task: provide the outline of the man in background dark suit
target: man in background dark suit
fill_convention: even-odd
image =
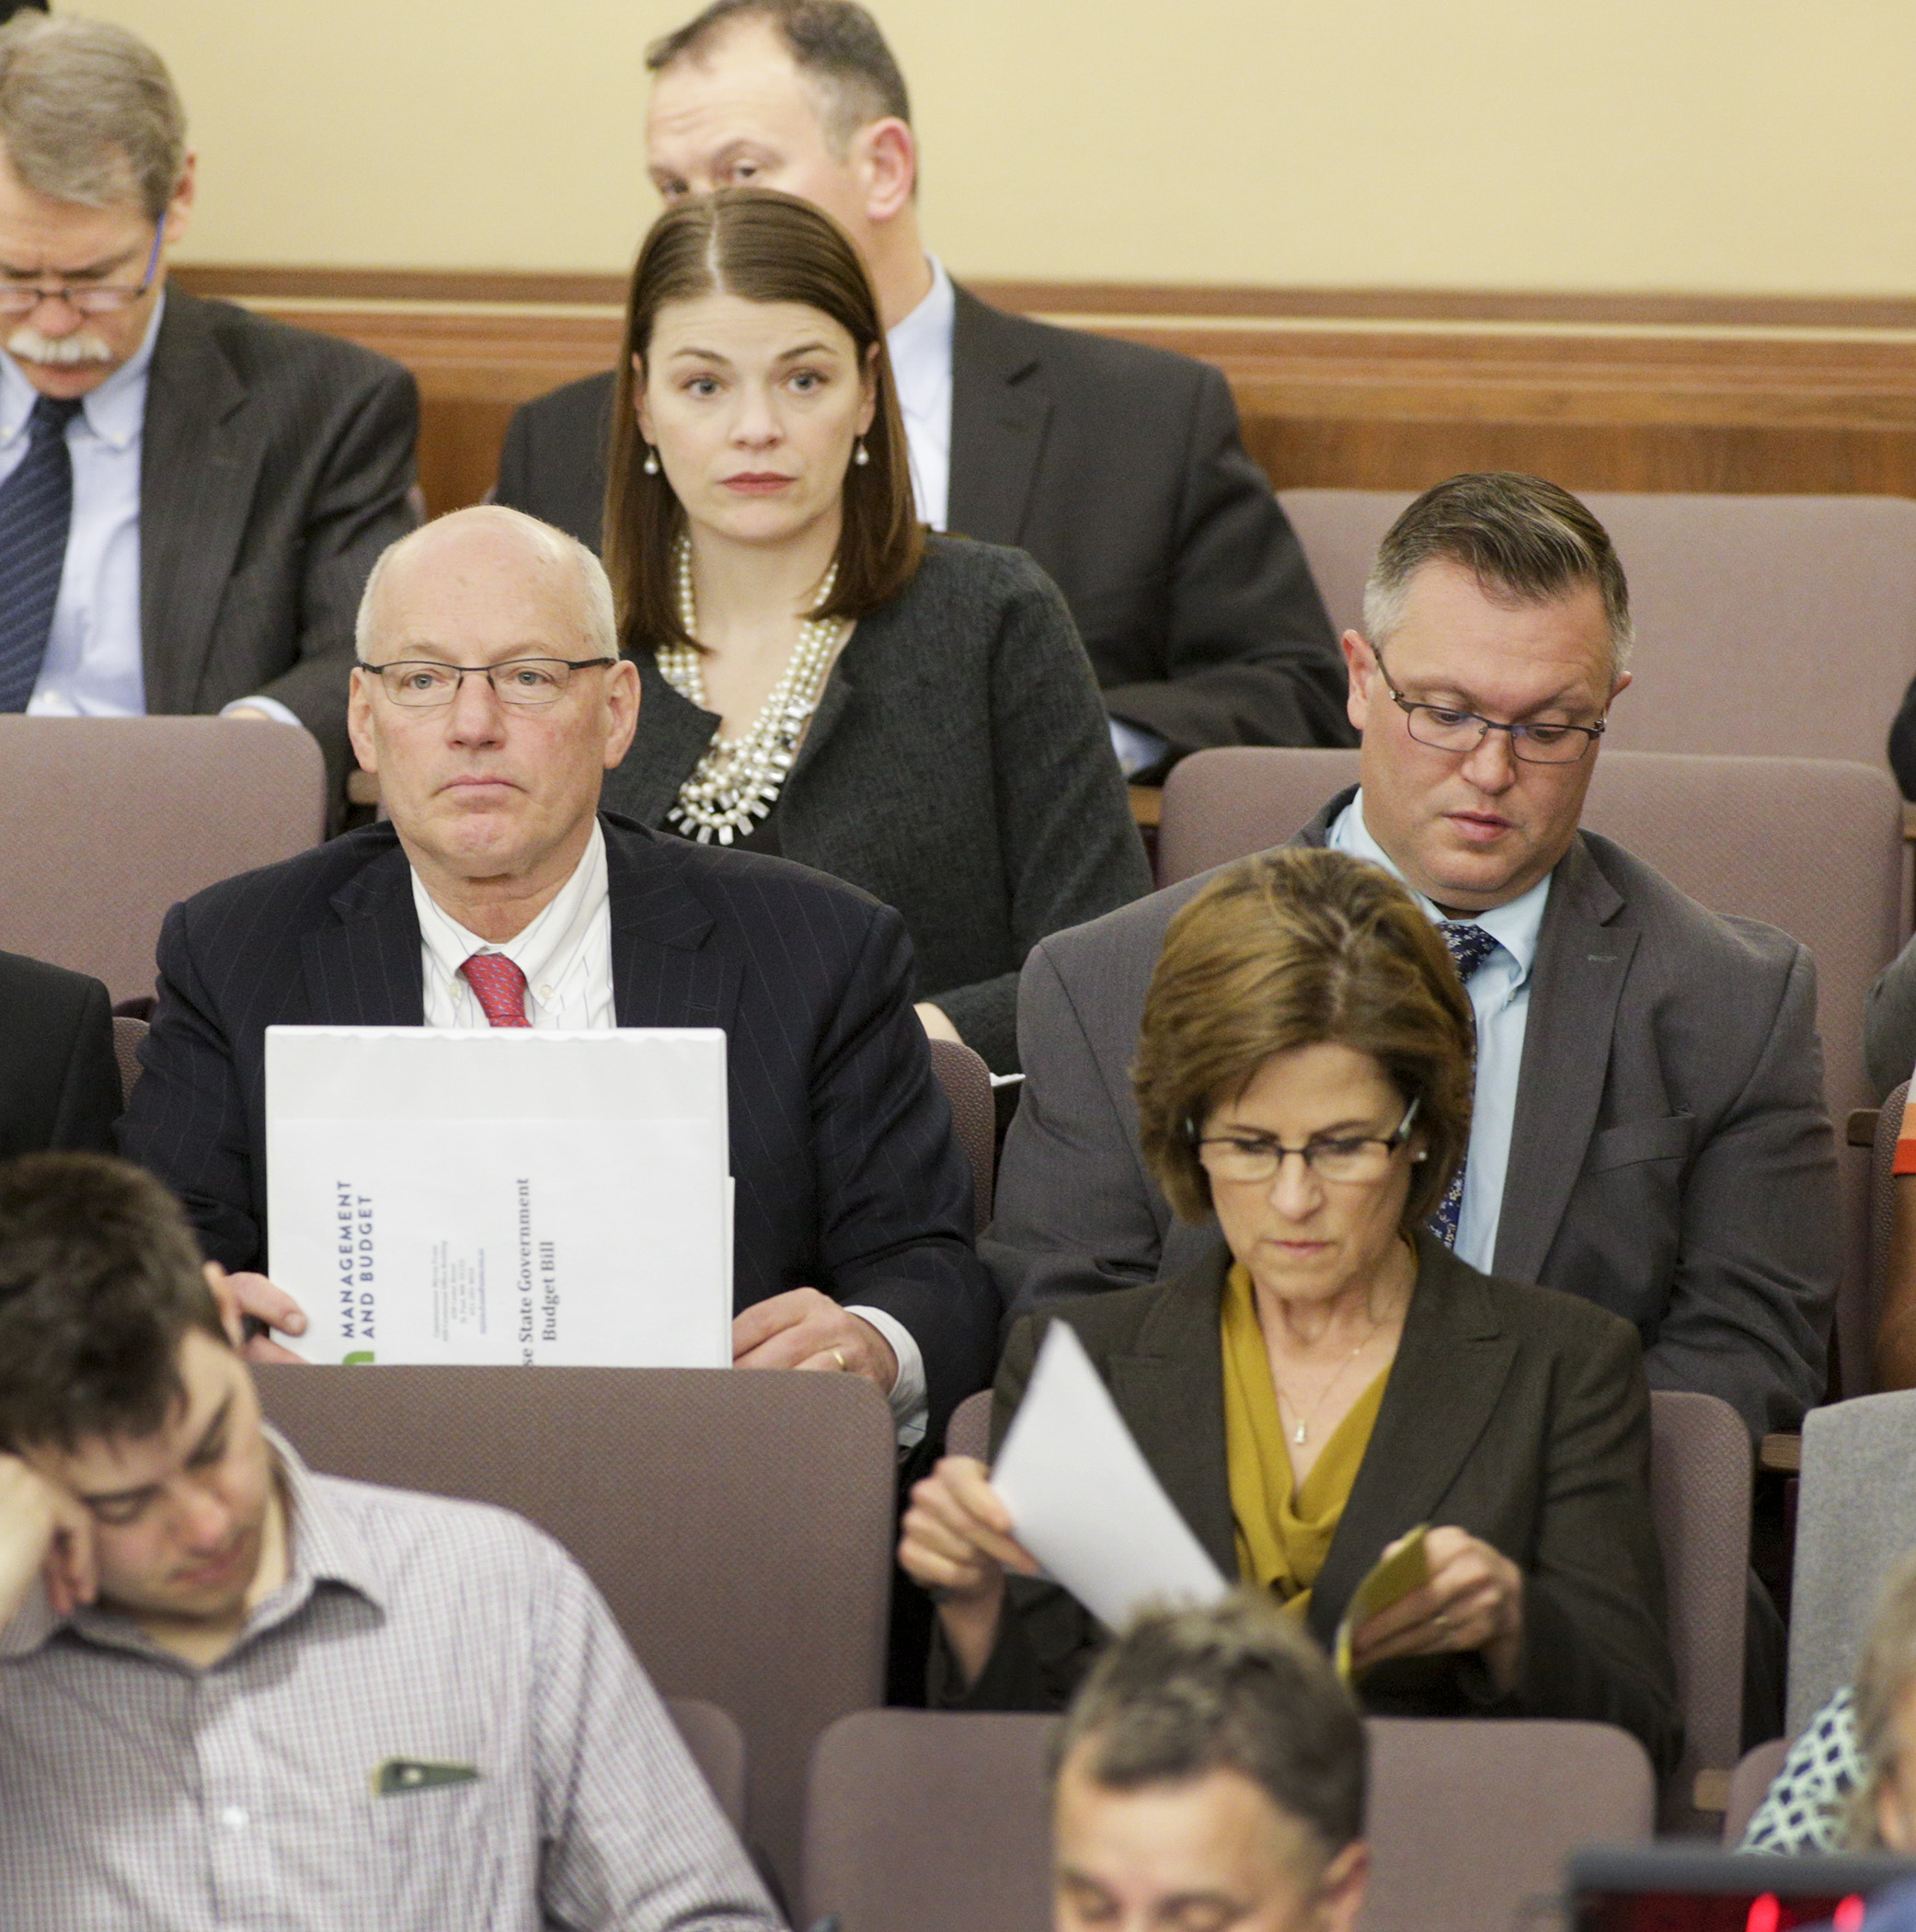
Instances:
[[[225,714],[305,727],[321,742],[337,792],[347,770],[346,692],[358,595],[379,551],[407,528],[418,400],[411,376],[383,356],[167,287],[166,255],[184,233],[195,186],[182,109],[159,56],[125,30],[101,22],[25,15],[0,29],[0,709],[52,715]]]
[[[1038,323],[992,309],[954,283],[921,244],[914,205],[916,155],[904,82],[875,21],[851,0],[720,0],[648,52],[656,78],[648,127],[651,178],[666,201],[738,182],[783,189],[825,207],[861,247],[878,294],[906,421],[920,512],[933,527],[1027,549],[1062,589],[1103,686],[1119,760],[1132,777],[1156,779],[1179,756],[1210,744],[1348,745],[1344,677],[1328,619],[1298,544],[1262,472],[1243,448],[1231,391],[1219,371],[1187,357]],[[498,497],[599,546],[612,376],[571,385],[518,411],[502,454]]]
[[[997,1299],[971,1245],[971,1183],[911,998],[912,949],[898,914],[855,889],[781,859],[700,846],[596,812],[602,778],[628,748],[639,704],[637,667],[618,658],[610,588],[599,561],[572,540],[512,511],[480,507],[438,521],[389,551],[369,583],[350,719],[361,763],[379,775],[390,821],[201,893],[169,914],[160,944],[158,1003],[120,1145],[179,1193],[211,1258],[235,1271],[248,1311],[297,1333],[294,1305],[258,1271],[268,1249],[263,1034],[271,1024],[723,1028],[727,1033],[731,1174],[736,1187],[734,1351],[740,1365],[857,1372],[889,1396],[904,1442],[938,1435],[954,1403],[988,1381],[995,1353]]]
[[[1618,845],[1577,826],[1607,707],[1627,684],[1628,592],[1606,534],[1578,500],[1534,478],[1460,477],[1418,499],[1386,536],[1366,595],[1366,633],[1346,632],[1353,722],[1362,730],[1361,788],[1332,799],[1298,839],[1348,850],[1397,873],[1445,928],[1477,1016],[1475,1110],[1462,1196],[1451,1213],[1456,1251],[1484,1271],[1584,1295],[1637,1326],[1653,1388],[1703,1390],[1732,1404],[1753,1435],[1795,1426],[1821,1394],[1840,1251],[1834,1143],[1823,1099],[1813,962],[1806,949],[1773,927],[1708,913]],[[1019,1037],[1027,1081],[1005,1145],[986,1259],[1018,1309],[1179,1272],[1215,1241],[1214,1232],[1178,1224],[1141,1163],[1129,1075],[1145,994],[1170,917],[1201,888],[1199,878],[1038,944],[1021,977]]]
[[[11,953],[0,952],[0,1159],[38,1151],[113,1151],[113,1124],[121,1109],[121,1093],[107,987],[89,976]]]

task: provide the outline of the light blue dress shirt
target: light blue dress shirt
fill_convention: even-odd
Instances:
[[[1487,1273],[1492,1268],[1509,1156],[1534,960],[1552,877],[1548,875],[1520,897],[1474,917],[1498,943],[1465,987],[1474,1013],[1477,1041],[1473,1121],[1454,1252],[1469,1264]],[[1361,789],[1328,830],[1327,845],[1379,866],[1402,881],[1402,872],[1370,834],[1363,817]],[[1442,923],[1446,916],[1434,903],[1413,890],[1413,895],[1432,923]]]
[[[67,549],[45,655],[27,715],[75,717],[130,717],[145,715],[141,613],[141,470],[148,374],[165,306],[163,292],[137,353],[85,397],[65,432],[73,473],[72,514]],[[0,483],[25,459],[37,393],[12,357],[0,351]],[[284,723],[298,725],[295,714],[276,699],[256,696],[234,701],[257,707]]]
[[[65,431],[73,474],[72,519],[65,559],[43,663],[28,711],[30,716],[137,717],[145,713],[140,607],[140,477],[147,374],[165,303],[161,298],[138,352],[86,397]],[[30,418],[37,394],[11,356],[0,351],[0,482],[27,455]]]

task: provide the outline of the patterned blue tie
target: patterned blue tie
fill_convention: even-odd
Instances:
[[[71,521],[73,472],[64,430],[83,404],[80,400],[37,397],[30,420],[30,442],[26,455],[0,487],[0,712],[24,712],[34,692],[46,650],[62,576]]]
[[[1474,921],[1443,921],[1438,925],[1461,981],[1467,986],[1472,977],[1498,946],[1497,938]],[[1428,1224],[1429,1231],[1448,1247],[1454,1248],[1459,1224],[1465,1163],[1461,1159],[1448,1190]]]

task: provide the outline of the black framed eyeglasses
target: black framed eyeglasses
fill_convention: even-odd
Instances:
[[[1588,726],[1565,723],[1498,722],[1466,710],[1406,698],[1391,679],[1380,650],[1372,647],[1379,671],[1395,704],[1405,713],[1410,737],[1428,747],[1463,755],[1475,751],[1494,730],[1508,733],[1513,756],[1522,762],[1543,765],[1567,765],[1581,761],[1606,730],[1605,719]]]
[[[110,283],[71,285],[55,285],[0,279],[0,315],[17,316],[30,314],[45,300],[60,300],[81,314],[94,315],[119,312],[132,305],[152,289],[156,276],[165,226],[164,216],[157,226],[142,281],[134,287]]]
[[[516,707],[535,708],[551,705],[564,696],[576,671],[618,663],[616,656],[576,661],[530,656],[489,666],[464,667],[427,661],[400,661],[378,666],[358,660],[358,668],[378,679],[386,696],[396,705],[413,708],[434,708],[452,705],[467,675],[486,678],[500,703]]]
[[[1389,1136],[1318,1136],[1300,1147],[1289,1147],[1272,1137],[1251,1135],[1200,1136],[1192,1121],[1189,1133],[1201,1162],[1214,1179],[1256,1185],[1275,1179],[1286,1156],[1297,1156],[1322,1182],[1343,1185],[1373,1183],[1384,1178],[1394,1157],[1409,1138],[1419,1104],[1414,1098],[1397,1126]]]

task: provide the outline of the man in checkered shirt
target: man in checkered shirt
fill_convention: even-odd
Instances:
[[[543,1927],[768,1932],[780,1921],[599,1594],[557,1545],[506,1512],[315,1476],[263,1422],[254,1386],[181,1213],[155,1180],[128,1165],[88,1155],[45,1155],[0,1167],[0,1925],[9,1932],[210,1932],[214,1926],[338,1932],[537,1932]]]

